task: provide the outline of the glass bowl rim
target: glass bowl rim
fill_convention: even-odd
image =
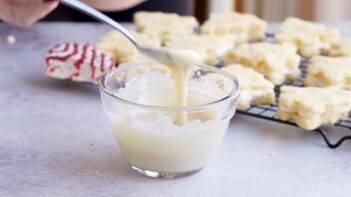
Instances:
[[[166,106],[148,105],[130,101],[117,96],[109,91],[107,87],[105,82],[112,76],[117,72],[124,71],[122,70],[127,70],[133,67],[141,66],[144,64],[151,64],[149,63],[155,64],[155,62],[145,61],[141,62],[125,63],[119,65],[118,67],[105,73],[101,79],[99,83],[99,87],[104,93],[122,103],[149,110],[166,111],[196,111],[208,109],[209,107],[228,100],[233,98],[233,100],[238,99],[240,92],[240,84],[237,78],[233,75],[214,66],[206,65],[204,64],[200,65],[196,65],[196,67],[207,69],[224,76],[228,78],[233,81],[234,85],[229,94],[217,100],[210,102],[198,105],[184,106]]]

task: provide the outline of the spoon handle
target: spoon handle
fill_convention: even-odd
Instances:
[[[138,48],[139,48],[138,44],[136,42],[133,37],[131,33],[121,25],[109,17],[105,15],[99,11],[77,0],[60,0],[61,3],[67,6],[82,12],[90,16],[99,21],[106,23],[123,34],[124,35]]]

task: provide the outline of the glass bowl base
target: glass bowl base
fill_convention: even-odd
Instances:
[[[147,177],[161,179],[173,179],[185,177],[192,175],[202,170],[202,168],[190,171],[182,172],[159,172],[151,170],[143,169],[139,167],[132,165],[131,164],[131,168],[134,170]]]

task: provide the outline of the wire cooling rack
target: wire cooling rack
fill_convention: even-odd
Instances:
[[[275,89],[276,97],[276,103],[271,105],[256,105],[246,110],[238,110],[237,113],[262,119],[271,121],[288,125],[298,127],[294,122],[283,121],[276,118],[275,115],[278,109],[279,96],[280,92],[280,87],[276,85]],[[327,132],[321,128],[317,128],[319,129],[312,130],[320,134],[322,138],[326,144],[329,148],[336,148],[340,146],[344,142],[351,139],[351,135],[347,135],[339,137],[339,139],[332,143],[329,136],[328,138]],[[290,82],[285,83],[284,85],[299,86],[303,86],[303,81],[307,74],[307,70],[308,60],[303,59],[300,64],[301,73],[301,77],[297,80]],[[344,120],[333,125],[336,127],[349,130],[351,133],[351,118]],[[269,34],[267,37],[271,37]]]

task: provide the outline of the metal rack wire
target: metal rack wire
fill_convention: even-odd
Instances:
[[[243,111],[239,110],[238,109],[237,113],[253,117],[271,121],[292,126],[298,127],[294,122],[283,121],[276,118],[275,115],[278,109],[278,104],[280,91],[280,87],[276,85],[275,89],[276,97],[276,103],[271,105],[257,105]],[[315,132],[319,133],[326,144],[330,148],[336,148],[340,146],[344,142],[351,139],[351,135],[342,136],[337,140],[335,142],[331,142],[331,141],[327,134],[322,128],[314,129]],[[299,79],[292,82],[285,83],[284,85],[303,86],[303,81],[307,74],[306,70],[308,62],[307,60],[303,59],[300,65],[301,72],[301,76]],[[350,130],[351,132],[351,118],[348,119],[341,121],[335,124],[334,123],[334,127]]]

